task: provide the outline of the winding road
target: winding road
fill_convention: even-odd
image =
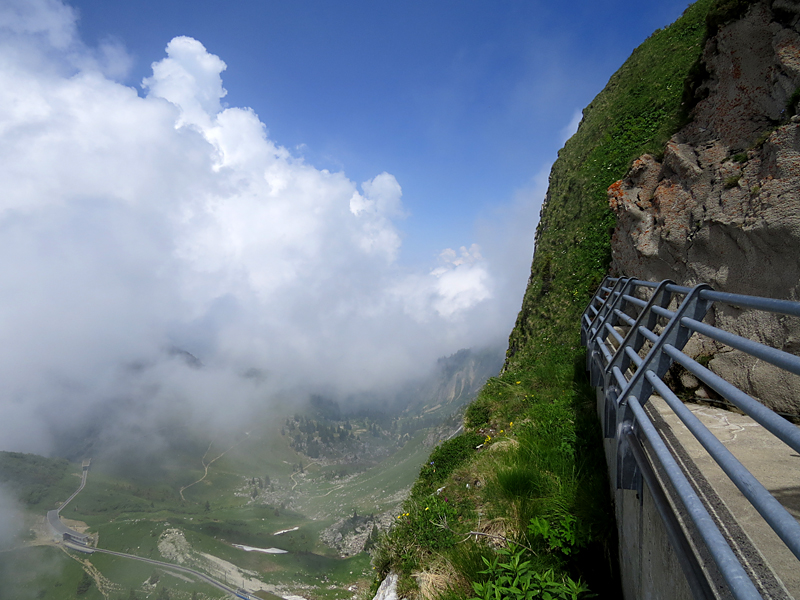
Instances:
[[[60,536],[62,540],[68,537],[74,540],[81,540],[85,543],[89,539],[88,535],[76,531],[66,526],[60,519],[60,513],[83,489],[86,484],[91,458],[83,462],[83,469],[81,483],[77,490],[58,508],[47,512],[47,521],[52,530]]]
[[[231,588],[224,584],[203,573],[187,567],[129,554],[98,548],[86,546],[72,542],[65,542],[64,545],[70,548],[87,554],[100,553],[107,554],[143,562],[178,571],[192,575],[216,587],[221,590],[239,598],[243,597],[243,593]]]
[[[232,588],[203,573],[187,567],[129,554],[89,546],[80,540],[88,540],[89,536],[78,532],[66,527],[60,519],[60,511],[83,490],[86,484],[90,461],[84,461],[81,483],[78,489],[57,509],[48,511],[47,516],[48,522],[54,531],[62,535],[62,546],[87,554],[102,553],[139,561],[182,572],[192,575],[205,582],[235,597],[248,599],[253,598],[250,594],[242,590]],[[66,533],[70,538],[65,537]]]

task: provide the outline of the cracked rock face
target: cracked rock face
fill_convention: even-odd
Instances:
[[[192,549],[181,530],[175,528],[171,528],[164,531],[161,535],[158,542],[158,549],[161,555],[167,560],[181,564],[187,563],[190,559],[192,554]]]
[[[660,161],[648,154],[635,161],[626,178],[609,187],[609,202],[618,222],[612,241],[613,269],[618,273],[650,280],[671,279],[682,285],[706,283],[721,291],[794,300],[800,300],[800,117],[787,118],[787,102],[800,87],[800,2],[755,3],[744,18],[721,29],[706,45],[703,57],[710,78],[704,85],[709,95],[694,108],[693,121],[670,140]],[[800,377],[788,375],[743,354],[708,341],[692,340],[686,351],[692,355],[713,354],[711,369],[778,411],[800,414]],[[716,306],[710,322],[726,330],[796,354],[800,351],[800,319],[759,314]]]
[[[380,531],[387,531],[395,521],[391,511],[383,514],[345,518],[340,520],[321,532],[320,537],[321,541],[339,552],[340,556],[344,558],[353,556],[365,550],[374,526]]]

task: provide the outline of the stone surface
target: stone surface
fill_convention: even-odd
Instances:
[[[397,589],[398,575],[391,572],[381,584],[373,600],[398,600]]]
[[[796,2],[755,3],[744,18],[724,27],[707,43],[703,57],[710,79],[703,85],[709,95],[694,108],[692,122],[668,141],[662,161],[646,154],[635,161],[626,178],[609,187],[609,203],[619,219],[612,241],[613,271],[647,280],[671,279],[683,285],[706,283],[721,291],[794,300],[800,300],[800,122],[786,114],[787,102],[800,87],[800,38]],[[777,411],[800,414],[800,377],[786,374],[752,358],[708,340],[696,339],[688,346],[690,355],[714,355],[710,368]],[[708,321],[724,329],[795,354],[800,353],[800,320],[716,306]]]
[[[382,514],[351,517],[341,519],[320,533],[320,540],[338,552],[340,556],[344,558],[356,555],[365,550],[368,543],[374,527],[379,531],[387,531],[394,522],[395,517],[393,510]]]
[[[707,506],[737,555],[741,558],[764,598],[784,599],[800,597],[800,576],[796,558],[739,490],[661,398],[652,396],[649,403],[660,417],[659,430]],[[796,519],[800,518],[800,456],[749,417],[704,405],[687,404],[688,408]]]

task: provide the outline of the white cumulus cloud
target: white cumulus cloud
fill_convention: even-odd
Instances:
[[[149,96],[165,99],[180,108],[180,117],[176,124],[177,128],[188,123],[202,128],[208,128],[212,119],[221,109],[220,101],[227,93],[223,87],[220,75],[226,68],[226,64],[218,57],[207,52],[206,48],[197,40],[184,36],[179,36],[170,41],[166,48],[167,58],[152,64],[153,76],[143,81],[143,86],[149,89]]]
[[[396,263],[403,241],[397,222],[405,217],[401,184],[386,171],[358,186],[343,173],[317,169],[267,137],[266,127],[249,107],[225,107],[224,62],[191,37],[178,37],[169,42],[140,91],[117,83],[110,76],[127,68],[125,49],[112,42],[93,50],[77,39],[74,10],[55,0],[15,0],[0,8],[0,141],[0,251],[5,258],[0,263],[0,402],[7,408],[0,424],[0,439],[7,448],[46,449],[48,427],[68,426],[94,407],[139,407],[126,423],[144,429],[152,414],[165,414],[177,406],[192,407],[184,414],[198,420],[239,416],[267,396],[299,387],[321,386],[344,393],[399,381],[441,355],[488,340],[484,325],[469,326],[470,318],[490,311],[493,280],[477,246],[444,251],[438,268],[403,269]],[[187,351],[199,359],[202,369],[181,358]]]

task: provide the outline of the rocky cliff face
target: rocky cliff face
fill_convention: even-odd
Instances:
[[[695,91],[701,99],[692,111],[693,120],[670,139],[661,158],[645,155],[636,160],[626,177],[609,187],[609,203],[618,220],[612,243],[613,269],[619,273],[651,280],[671,279],[685,286],[705,282],[722,291],[800,300],[800,116],[794,115],[800,95],[800,2],[762,1],[753,3],[743,17],[720,28],[706,44],[698,72],[706,74]],[[800,378],[782,374],[738,352],[696,339],[687,350],[694,354],[714,354],[711,368],[781,412],[800,413]],[[800,352],[800,324],[797,319],[757,316],[733,309],[718,309],[710,318],[724,328],[794,353]]]

